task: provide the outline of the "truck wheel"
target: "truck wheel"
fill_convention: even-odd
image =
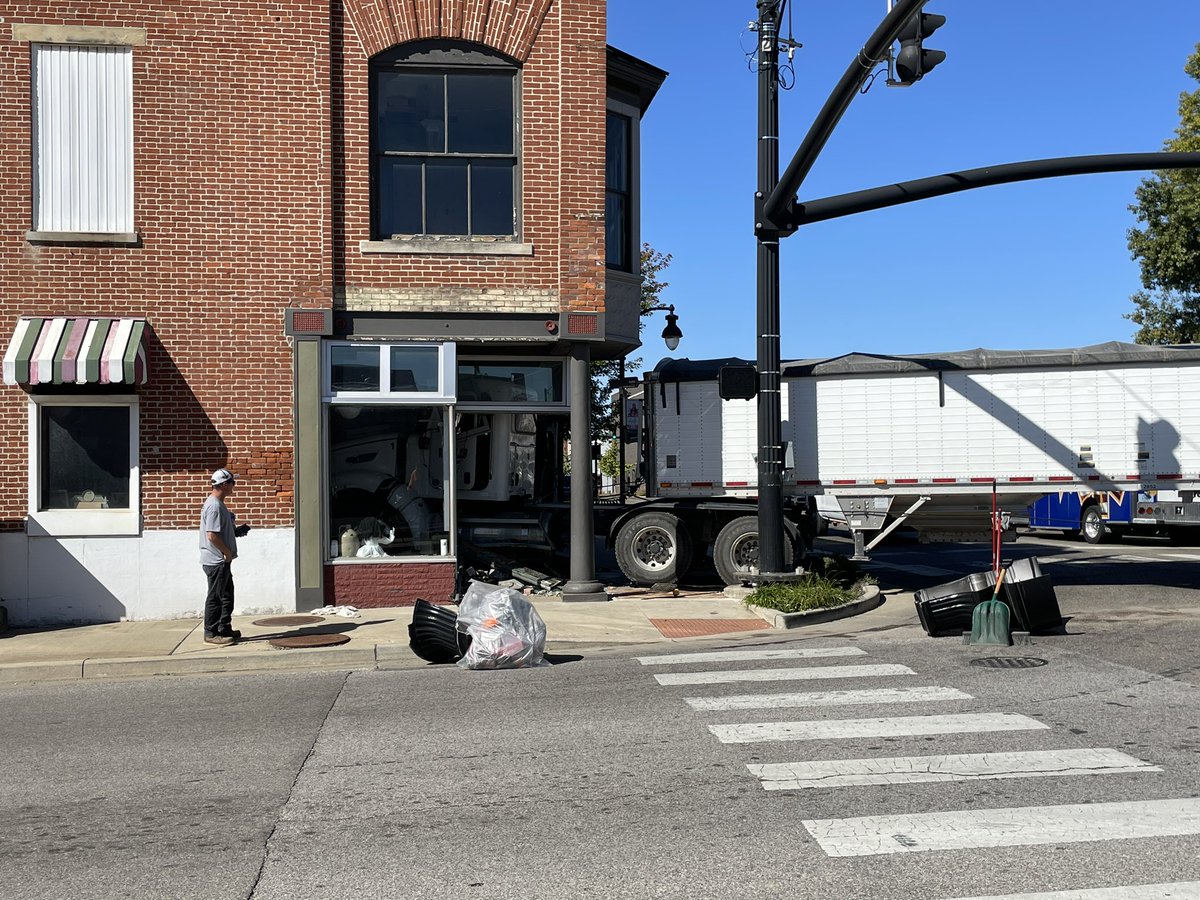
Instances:
[[[1084,510],[1081,517],[1080,537],[1089,544],[1099,544],[1105,539],[1105,526],[1098,506],[1092,505]]]
[[[719,532],[713,546],[713,560],[719,575],[727,585],[739,585],[747,578],[751,568],[758,569],[760,556],[757,516],[745,516],[730,521]],[[796,535],[792,527],[785,527],[783,554],[786,566],[795,561]]]
[[[647,512],[635,516],[622,526],[616,537],[615,547],[618,564],[622,572],[635,584],[648,585],[663,582],[675,582],[687,571],[692,559],[692,541],[687,529],[675,515],[662,512]]]

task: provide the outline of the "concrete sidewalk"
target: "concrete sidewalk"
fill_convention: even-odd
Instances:
[[[260,626],[253,622],[276,615],[234,617],[233,627],[242,632],[242,639],[232,647],[204,644],[201,622],[195,619],[114,623],[45,629],[12,628],[0,634],[0,684],[33,681],[284,670],[334,669],[355,670],[429,666],[408,648],[412,607],[361,609],[358,617],[326,616],[318,623],[294,626]],[[614,589],[612,601],[597,603],[564,603],[556,596],[529,596],[547,626],[547,654],[614,646],[783,634],[735,599],[719,591],[684,590],[677,593],[631,587]],[[350,639],[337,647],[278,649],[269,644],[272,638],[314,634],[344,634]]]

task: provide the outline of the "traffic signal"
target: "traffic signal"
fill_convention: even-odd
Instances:
[[[937,14],[918,12],[906,22],[899,35],[900,49],[895,60],[896,71],[898,76],[897,85],[912,85],[946,58],[946,53],[939,50],[927,49],[923,48],[923,40],[946,22],[946,17]]]

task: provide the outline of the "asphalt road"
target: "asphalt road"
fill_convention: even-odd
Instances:
[[[1200,881],[1200,703],[1194,669],[1200,607],[1184,554],[1200,550],[1128,542],[1108,548],[1024,538],[1005,550],[1032,549],[1055,576],[1068,629],[1024,647],[982,648],[925,636],[907,624],[865,631],[850,619],[808,633],[583,654],[546,669],[471,673],[451,667],[379,672],[175,678],[14,686],[1,691],[0,897],[383,898],[757,898],[780,896],[926,900],[1107,888],[1133,900],[1135,885]],[[875,569],[883,585],[936,583],[987,566],[987,549],[896,544],[876,553]],[[991,659],[1034,659],[1029,668],[993,668],[979,663]],[[677,653],[734,650],[731,659],[679,659]],[[760,649],[839,654],[756,659]],[[953,774],[961,780],[911,782],[912,773]]]

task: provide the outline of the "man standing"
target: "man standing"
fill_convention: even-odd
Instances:
[[[249,530],[249,525],[236,526],[234,514],[225,505],[226,498],[230,496],[236,484],[236,477],[223,468],[213,472],[211,478],[211,493],[206,499],[201,510],[199,542],[201,566],[207,577],[208,585],[204,614],[204,641],[209,644],[228,645],[235,643],[241,635],[230,626],[234,605],[234,586],[230,564],[238,556],[236,537],[245,535]]]

